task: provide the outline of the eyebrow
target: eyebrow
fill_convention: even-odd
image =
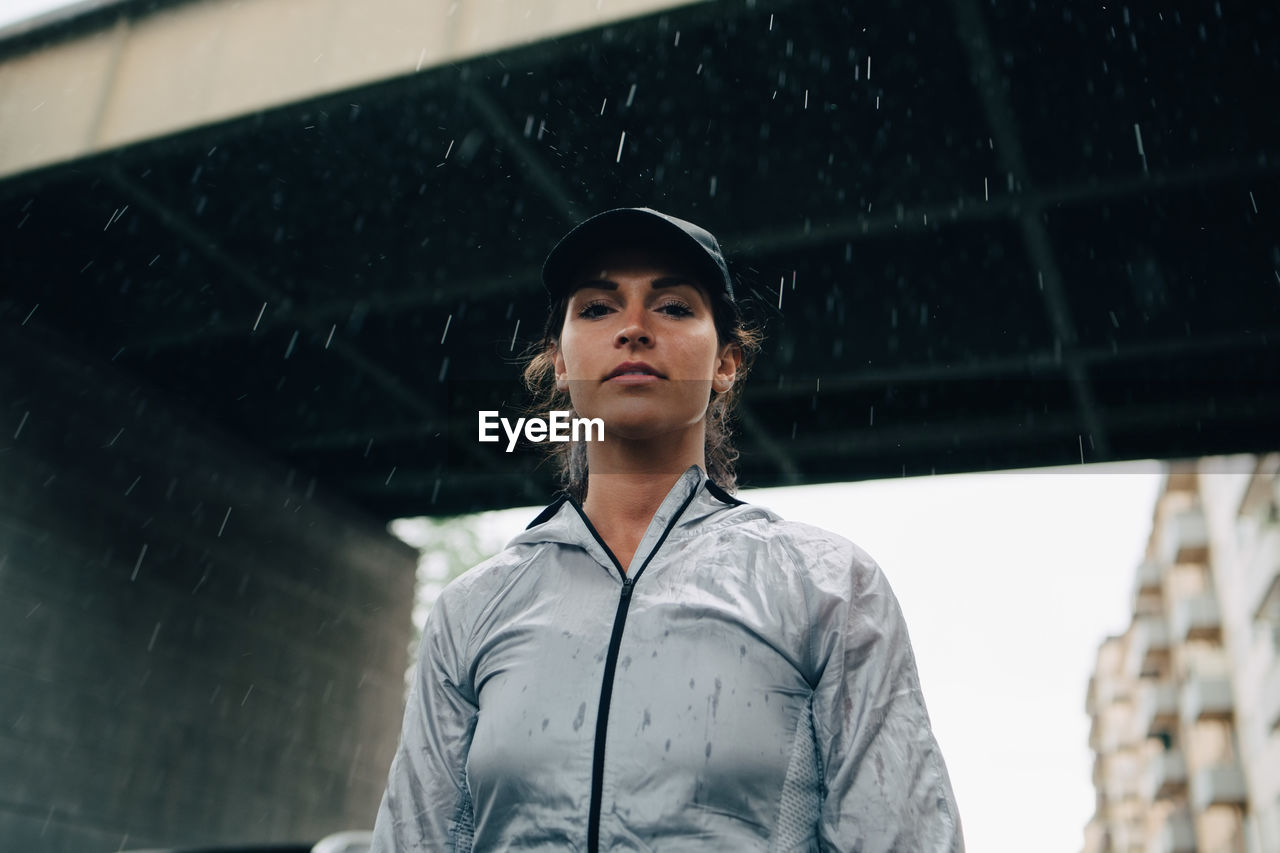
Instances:
[[[679,275],[670,275],[653,279],[650,284],[653,289],[668,288],[685,285],[697,288],[698,284],[692,277]],[[618,287],[617,283],[607,279],[591,279],[578,284],[575,289],[579,290],[588,288],[617,291]]]

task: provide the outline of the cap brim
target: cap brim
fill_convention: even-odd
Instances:
[[[653,211],[631,208],[623,208],[604,212],[581,223],[569,232],[550,252],[542,268],[542,282],[553,298],[572,290],[576,277],[582,276],[584,266],[604,252],[622,249],[650,249],[671,254],[676,259],[689,265],[689,271],[697,276],[701,284],[711,292],[725,293],[732,302],[732,291],[727,271],[711,254],[712,250],[687,232],[678,224]]]

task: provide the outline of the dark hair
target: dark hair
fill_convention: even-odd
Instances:
[[[731,420],[739,398],[742,384],[763,342],[763,332],[755,323],[744,317],[738,304],[719,297],[711,297],[712,311],[719,344],[735,343],[742,351],[742,361],[733,385],[723,393],[712,391],[706,415],[705,456],[708,477],[727,492],[737,491],[735,463],[739,455],[731,440],[732,432]],[[567,410],[575,417],[570,395],[555,386],[554,359],[572,291],[563,294],[552,302],[543,336],[524,354],[527,361],[523,371],[524,382],[532,397],[528,408],[531,413],[543,414],[552,410]],[[557,466],[563,489],[580,502],[585,500],[587,487],[587,455],[584,441],[548,442],[546,453]]]

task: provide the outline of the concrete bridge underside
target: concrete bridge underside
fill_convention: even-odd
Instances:
[[[619,204],[650,204],[697,220],[717,231],[768,329],[769,345],[746,389],[739,426],[742,482],[767,485],[1274,449],[1280,429],[1280,239],[1279,19],[1268,8],[1188,13],[951,3],[651,2],[150,1],[116,3],[0,42],[0,575],[0,767],[0,838],[47,850],[302,837],[371,821],[398,725],[414,555],[384,533],[386,519],[544,502],[554,487],[537,454],[476,443],[476,411],[518,406],[517,355],[536,338],[545,314],[537,267],[552,241],[582,215]]]
[[[705,222],[720,235],[768,325],[770,346],[748,385],[739,426],[743,482],[766,485],[1266,449],[1274,444],[1280,403],[1260,390],[1277,367],[1279,262],[1269,200],[1277,196],[1280,119],[1265,95],[1280,76],[1275,14],[1263,8],[1230,16],[1027,10],[957,0],[923,14],[916,5],[699,2],[626,19],[638,7],[614,2],[403,4],[325,4],[256,0],[252,2],[123,3],[75,27],[13,39],[0,72],[6,105],[0,159],[21,170],[0,184],[0,208],[12,228],[0,309],[7,321],[59,333],[379,516],[458,512],[541,501],[553,487],[547,465],[475,442],[477,409],[510,408],[520,397],[514,360],[541,328],[545,310],[536,275],[544,251],[577,217],[616,204],[654,204]],[[62,69],[63,87],[22,82],[22,67]]]

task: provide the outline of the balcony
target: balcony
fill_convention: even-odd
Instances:
[[[1212,806],[1223,805],[1244,806],[1247,800],[1245,781],[1238,763],[1231,761],[1205,767],[1196,772],[1192,781],[1191,797],[1193,806],[1197,812],[1202,812]]]
[[[1260,695],[1260,711],[1265,731],[1273,733],[1280,730],[1280,661],[1275,661],[1265,674]]]
[[[1280,624],[1280,524],[1268,524],[1259,537],[1256,549],[1252,557],[1246,582],[1249,590],[1248,606],[1255,619]]]
[[[1158,674],[1162,657],[1168,652],[1169,646],[1168,628],[1164,620],[1158,617],[1139,617],[1131,627],[1126,660],[1126,670],[1133,677],[1140,677],[1146,673]]]
[[[1142,794],[1149,803],[1159,799],[1171,798],[1185,788],[1187,777],[1185,762],[1181,750],[1166,750],[1152,756],[1145,775]]]
[[[1207,593],[1185,598],[1175,603],[1170,618],[1170,626],[1173,639],[1179,643],[1194,640],[1221,641],[1221,622],[1220,611],[1216,596]]]
[[[1170,814],[1157,833],[1150,839],[1146,848],[1146,853],[1196,853],[1197,847],[1193,824],[1189,814],[1185,811],[1177,811]]]
[[[1100,752],[1110,755],[1129,748],[1134,745],[1131,725],[1128,720],[1124,720],[1125,725],[1121,725],[1119,721],[1112,719],[1104,722],[1102,726],[1102,732],[1099,740],[1100,744]]]
[[[1159,594],[1161,590],[1161,583],[1163,572],[1163,566],[1158,560],[1146,560],[1137,567],[1133,592],[1136,599],[1146,594]]]
[[[1178,707],[1176,688],[1172,683],[1146,680],[1139,687],[1134,718],[1139,739],[1153,737],[1163,731],[1171,731],[1177,723]]]
[[[1234,704],[1230,683],[1226,676],[1202,676],[1191,674],[1184,686],[1181,697],[1181,711],[1183,719],[1189,723],[1211,719],[1228,720],[1233,716]]]
[[[1206,562],[1208,557],[1208,530],[1203,512],[1199,507],[1169,515],[1165,520],[1161,544],[1161,557],[1169,564]]]
[[[1130,777],[1113,777],[1106,782],[1104,789],[1108,802],[1115,804],[1138,798],[1140,794],[1138,779]]]

